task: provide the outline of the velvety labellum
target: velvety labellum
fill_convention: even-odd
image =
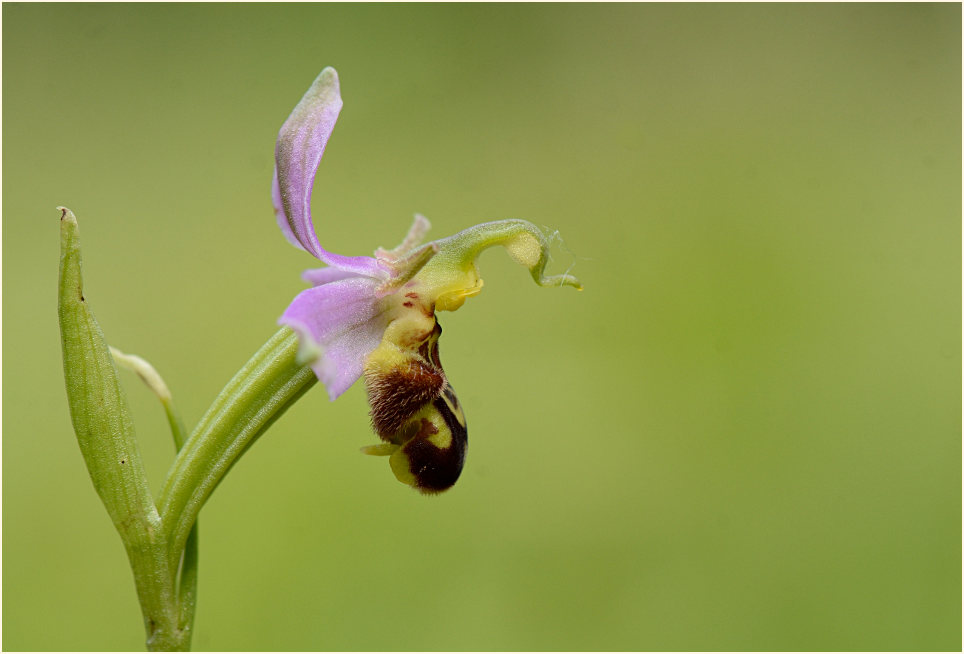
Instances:
[[[390,465],[397,479],[425,493],[438,493],[451,487],[460,476],[467,450],[467,431],[465,417],[455,392],[449,384],[439,360],[438,344],[441,328],[436,322],[430,335],[415,347],[407,348],[385,342],[369,357],[365,372],[373,429],[385,443],[363,449],[369,454],[390,456]]]

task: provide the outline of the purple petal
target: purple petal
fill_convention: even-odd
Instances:
[[[328,283],[305,290],[294,299],[279,320],[279,324],[290,326],[309,347],[316,346],[321,349],[321,355],[311,366],[321,382],[325,385],[332,401],[347,390],[362,374],[365,358],[380,344],[387,322],[381,304],[374,295],[381,282],[378,280],[361,277],[355,277]]]
[[[310,211],[311,194],[316,173],[342,105],[337,72],[329,66],[321,72],[279,131],[275,154],[276,165],[272,182],[272,198],[278,223],[285,237],[294,245],[307,251],[327,264],[373,276],[378,270],[375,260],[369,257],[348,257],[331,253],[322,248],[315,233]]]
[[[327,267],[305,270],[302,274],[302,279],[313,286],[318,286],[354,277],[360,277],[355,272],[335,267]]]

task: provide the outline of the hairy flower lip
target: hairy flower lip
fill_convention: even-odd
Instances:
[[[398,480],[428,494],[441,492],[452,486],[460,476],[464,463],[468,442],[465,418],[456,396],[444,372],[438,353],[438,342],[442,329],[433,316],[433,328],[418,341],[405,345],[387,338],[366,360],[365,378],[369,399],[373,429],[384,443],[362,449],[366,454],[390,456],[390,466]]]
[[[369,397],[374,430],[384,442],[364,449],[365,453],[390,456],[390,465],[397,478],[425,493],[440,493],[459,479],[467,450],[467,431],[464,413],[441,365],[436,344],[441,331],[434,313],[456,310],[484,287],[475,260],[483,250],[501,244],[513,260],[527,268],[537,285],[582,287],[571,274],[545,276],[552,236],[525,220],[505,220],[476,225],[449,237],[421,245],[431,224],[418,213],[404,240],[394,249],[377,248],[373,257],[340,255],[324,250],[317,237],[309,208],[315,175],[343,104],[337,72],[325,67],[279,130],[271,195],[278,224],[288,241],[329,266],[305,271],[301,277],[312,286],[297,295],[278,320],[299,334],[299,361],[310,365],[333,401],[364,374]]]

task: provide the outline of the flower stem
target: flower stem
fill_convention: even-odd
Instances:
[[[205,501],[230,468],[255,440],[293,403],[318,380],[310,367],[297,362],[298,340],[290,328],[282,328],[256,353],[223,389],[180,450],[168,474],[158,500],[161,534],[169,541],[170,565],[177,565],[199,512]]]
[[[152,588],[154,565],[152,556],[143,556],[137,547],[128,552],[135,571],[135,577],[142,602],[154,603],[157,597],[165,598],[155,608],[163,613],[165,619],[159,621],[149,616],[145,618],[149,646],[156,641],[163,641],[165,649],[189,649],[193,628],[193,622],[196,605],[198,569],[198,525],[195,521],[188,538],[177,576],[177,612],[170,610],[169,606],[174,597],[167,586]],[[180,450],[186,441],[186,430],[173,401],[172,395],[160,374],[149,362],[139,356],[125,353],[109,345],[110,353],[116,365],[134,372],[159,399],[163,407],[170,427],[176,450]],[[169,570],[163,578],[170,578],[169,558],[166,554],[166,543],[155,543],[165,554],[158,558],[159,569]],[[167,633],[170,624],[176,624],[176,630]],[[155,633],[165,635],[155,637]]]
[[[190,646],[196,601],[198,540],[196,520],[201,506],[234,463],[267,428],[318,379],[310,368],[297,360],[298,344],[295,334],[286,327],[277,332],[230,381],[186,440],[182,421],[176,411],[170,393],[157,371],[145,360],[109,347],[85,299],[82,286],[79,234],[76,218],[68,209],[61,208],[61,256],[58,301],[67,394],[75,433],[94,485],[124,542],[141,606],[149,651],[187,651]],[[130,412],[117,377],[115,363],[136,372],[159,398],[164,406],[178,452],[156,505],[151,495],[134,433]]]
[[[84,295],[78,225],[75,215],[66,208],[61,208],[61,254],[58,305],[64,360],[65,381],[73,426],[92,481],[124,544],[132,570],[143,617],[149,649],[174,651],[188,649],[190,634],[179,628],[174,568],[170,565],[168,542],[160,530],[161,522],[149,489],[125,396],[119,383],[109,347]]]
[[[174,582],[176,572],[170,568],[168,552],[165,541],[154,533],[150,539],[133,541],[125,539],[125,545],[132,570],[138,597],[141,607],[146,635],[146,646],[149,651],[188,651],[190,647],[190,630],[180,629],[178,604]]]

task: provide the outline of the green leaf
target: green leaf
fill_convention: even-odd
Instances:
[[[59,206],[61,213],[61,249],[58,309],[62,342],[65,380],[72,422],[82,453],[95,488],[115,525],[128,547],[137,542],[144,543],[152,540],[159,519],[149,488],[135,436],[133,424],[124,394],[118,382],[115,366],[102,332],[84,296],[81,269],[81,258],[77,220],[70,210]]]

